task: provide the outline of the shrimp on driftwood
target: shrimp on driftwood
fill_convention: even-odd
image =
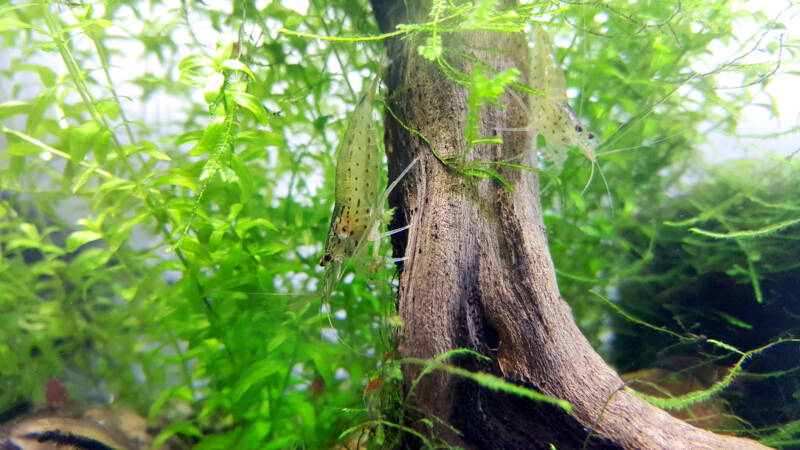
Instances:
[[[534,45],[532,55],[531,86],[542,94],[530,94],[529,124],[534,135],[543,135],[547,145],[538,149],[545,158],[553,162],[556,170],[560,171],[570,148],[577,147],[592,164],[590,176],[584,191],[588,188],[594,175],[594,169],[597,164],[595,150],[599,144],[596,136],[582,125],[568,102],[565,77],[556,59],[549,37],[543,28],[537,25],[534,29]],[[598,165],[598,169],[608,191],[608,186]]]
[[[373,107],[380,77],[385,65],[385,57],[381,62],[378,75],[362,90],[339,148],[336,163],[334,196],[335,204],[320,266],[325,267],[325,276],[322,290],[323,300],[327,301],[343,274],[350,260],[361,255],[370,241],[374,243],[375,252],[377,252],[377,242],[380,238],[378,227],[385,217],[383,206],[389,192],[417,161],[416,158],[385,191],[381,192],[381,166],[382,154],[378,144],[378,136],[373,117]]]

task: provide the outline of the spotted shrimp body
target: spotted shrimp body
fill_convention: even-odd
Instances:
[[[534,45],[532,59],[534,65],[531,72],[531,86],[544,95],[530,95],[531,116],[529,119],[535,133],[540,134],[545,138],[546,146],[539,149],[545,158],[552,162],[559,171],[567,157],[568,149],[576,147],[592,162],[592,169],[596,163],[595,150],[597,146],[595,135],[583,126],[568,103],[564,74],[557,62],[548,35],[541,26],[535,26],[534,31]]]
[[[336,163],[334,200],[335,204],[323,257],[319,265],[326,266],[326,273],[324,289],[328,295],[343,272],[346,260],[358,254],[372,237],[382,212],[382,198],[380,186],[380,168],[381,156],[378,144],[378,137],[373,118],[373,107],[380,74],[362,90],[339,148]]]

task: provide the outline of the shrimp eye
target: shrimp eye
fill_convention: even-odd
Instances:
[[[576,125],[575,128],[576,131],[579,132],[579,133],[583,131],[583,129],[580,125]]]
[[[588,133],[588,138],[591,139],[593,139],[595,137],[593,133],[591,132]]]
[[[320,262],[320,266],[323,266],[330,262],[332,259],[332,255],[329,253],[325,253],[321,261]]]

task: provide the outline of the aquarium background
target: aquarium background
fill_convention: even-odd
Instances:
[[[132,411],[153,426],[155,442],[201,448],[274,448],[356,446],[373,420],[402,423],[404,412],[393,348],[398,322],[394,302],[395,268],[388,260],[377,272],[353,263],[326,305],[318,294],[324,272],[318,265],[332,210],[335,152],[362,85],[377,73],[381,41],[322,39],[379,35],[368,2],[132,1],[8,3],[0,7],[0,417],[53,405],[45,386],[57,379],[75,411],[99,405]],[[578,151],[570,155],[561,173],[542,176],[544,214],[561,292],[586,337],[636,390],[674,400],[671,412],[700,426],[759,439],[766,445],[791,448],[800,441],[800,293],[800,104],[796,91],[799,7],[787,1],[611,1],[600,4],[540,4],[519,8],[518,15],[545,25],[566,75],[571,106],[600,140],[596,169]],[[501,14],[497,7],[457,10],[461,2],[442,3],[462,26]],[[392,434],[372,431],[372,445],[389,444]],[[392,253],[387,241],[379,253]]]

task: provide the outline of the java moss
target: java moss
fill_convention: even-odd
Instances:
[[[613,315],[614,341],[612,347],[612,362],[622,372],[654,367],[678,370],[671,362],[681,358],[695,358],[698,365],[731,366],[739,356],[707,341],[713,339],[745,351],[800,334],[800,228],[794,219],[800,218],[800,185],[796,181],[800,175],[800,165],[793,161],[762,161],[744,160],[712,169],[708,180],[692,185],[685,194],[665,204],[654,206],[639,215],[641,223],[655,223],[656,236],[652,260],[636,274],[623,281],[616,304],[628,313],[646,322],[682,334],[683,339],[635,324],[619,315]],[[743,420],[757,437],[770,426],[785,424],[800,419],[800,346],[790,343],[775,346],[744,363],[744,373],[721,396],[729,403],[731,412]],[[650,238],[634,232],[627,238],[642,241]]]

